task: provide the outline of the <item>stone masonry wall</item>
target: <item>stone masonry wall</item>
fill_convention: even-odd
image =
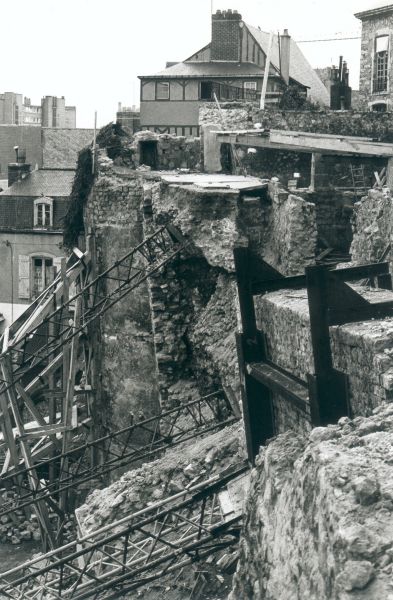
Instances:
[[[305,267],[314,264],[317,239],[317,230],[315,205],[294,194],[290,194],[281,188],[277,183],[271,182],[268,191],[268,195],[272,202],[267,229],[267,237],[263,252],[263,259],[285,275],[303,273]]]
[[[263,129],[279,129],[293,131],[303,131],[352,136],[370,137],[379,141],[393,142],[393,113],[379,113],[368,111],[332,111],[328,110],[316,111],[281,111],[273,109],[268,109],[261,111],[252,104],[226,103],[221,106],[224,116],[225,129],[252,129],[254,123],[260,123]],[[207,103],[200,106],[199,121],[200,125],[215,123],[221,125],[221,121],[217,107],[212,104]]]
[[[157,170],[167,170],[182,169],[199,170],[200,166],[200,159],[201,151],[199,138],[187,138],[184,136],[178,136],[170,134],[159,134],[149,131],[136,132],[129,140],[122,140],[122,156],[115,159],[115,164],[126,164],[128,167],[137,169],[142,167],[143,159],[141,152],[141,143],[148,141],[156,142],[157,146]]]
[[[392,197],[387,189],[382,192],[375,190],[369,190],[368,195],[364,197],[354,205],[354,212],[352,220],[353,236],[353,240],[351,248],[352,261],[356,263],[377,262],[385,250],[388,245],[393,243],[393,216]],[[391,260],[390,252],[385,260]]]
[[[158,411],[158,393],[156,377],[156,370],[150,313],[150,301],[146,283],[143,283],[107,312],[101,322],[101,343],[97,345],[95,358],[101,381],[102,390],[100,404],[95,408],[102,425],[117,429],[131,424],[133,417],[142,414],[147,418]],[[143,196],[142,184],[137,175],[124,174],[121,170],[117,171],[111,160],[101,156],[99,162],[99,171],[85,209],[85,227],[94,231],[96,240],[98,271],[102,271],[142,241],[142,215],[140,209]],[[149,379],[144,375],[149,372]]]
[[[389,600],[392,596],[393,529],[392,524],[393,498],[392,478],[393,406],[387,405],[376,409],[372,417],[340,420],[338,425],[314,429],[308,438],[291,432],[278,436],[267,448],[262,450],[252,474],[245,512],[246,518],[240,548],[240,558],[229,600],[362,600]]]
[[[334,366],[348,375],[350,400],[353,414],[357,416],[368,416],[374,408],[384,402],[393,400],[393,319],[386,319],[355,323],[330,328]],[[313,373],[312,350],[309,323],[307,296],[306,290],[282,290],[255,299],[258,326],[266,333],[269,353],[273,361],[304,381],[308,373]],[[368,300],[381,302],[392,298],[392,293],[381,290],[368,290],[357,288]],[[281,432],[291,423],[288,414],[278,414],[278,428]],[[292,411],[287,402],[286,411]],[[299,422],[297,413],[294,421]]]

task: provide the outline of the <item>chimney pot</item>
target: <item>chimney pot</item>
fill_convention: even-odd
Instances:
[[[284,29],[284,33],[283,34],[284,36],[288,36],[289,34],[288,33],[288,29]]]

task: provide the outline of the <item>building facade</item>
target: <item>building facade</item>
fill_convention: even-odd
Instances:
[[[359,97],[360,108],[383,112],[392,110],[393,88],[393,54],[392,50],[393,34],[393,4],[363,11],[354,15],[362,21],[361,54]]]
[[[3,316],[2,327],[10,325],[43,290],[51,281],[54,274],[54,268],[60,268],[61,260],[65,255],[62,249],[63,231],[63,220],[67,211],[75,172],[71,170],[38,170],[30,171],[30,165],[19,158],[16,162],[9,165],[9,188],[0,194],[0,261],[2,275],[0,279],[0,312]]]
[[[140,110],[141,128],[163,133],[169,132],[179,135],[199,135],[198,123],[199,107],[201,102],[214,101],[216,96],[219,101],[242,100],[258,102],[261,94],[268,50],[270,34],[262,31],[245,23],[237,11],[217,11],[212,16],[212,41],[183,62],[168,64],[166,69],[153,75],[139,77],[141,81]],[[302,94],[322,105],[329,105],[329,93],[286,30],[281,36],[274,35],[268,77],[266,103],[276,103],[288,85],[296,86]]]
[[[66,128],[76,128],[76,106],[65,106],[65,97],[44,96],[41,101],[41,105],[32,105],[30,99],[14,92],[6,92],[0,95],[0,124],[11,125],[23,125]]]

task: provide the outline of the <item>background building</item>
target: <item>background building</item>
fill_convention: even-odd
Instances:
[[[237,11],[218,11],[212,15],[212,38],[210,43],[199,50],[185,61],[178,63],[169,63],[166,69],[150,76],[140,76],[141,84],[141,104],[140,108],[141,128],[163,133],[168,132],[180,135],[199,135],[198,116],[200,103],[214,100],[214,93],[221,101],[234,100],[258,101],[261,94],[269,42],[269,34],[245,23]],[[285,29],[283,35],[274,35],[266,98],[267,103],[277,103],[283,92],[289,85],[297,88],[300,94],[323,105],[329,105],[330,101],[328,91],[307,61],[298,46]]]
[[[392,52],[393,28],[393,3],[383,7],[366,10],[355,15],[362,23],[361,58],[359,96],[360,108],[377,111],[392,111],[393,56]]]
[[[27,125],[49,127],[72,128],[76,127],[76,106],[66,106],[64,96],[60,97],[48,96],[43,97],[41,101],[41,105],[32,105],[30,99],[14,92],[6,92],[0,95],[0,124],[17,125]]]
[[[25,162],[25,154],[17,154],[17,160],[9,165],[8,174],[8,189],[0,194],[0,262],[2,275],[0,279],[0,313],[5,317],[1,324],[7,326],[21,314],[28,304],[36,298],[50,282],[54,274],[52,267],[59,268],[63,257],[62,242],[63,219],[67,211],[75,171],[71,169],[31,170],[31,165]]]

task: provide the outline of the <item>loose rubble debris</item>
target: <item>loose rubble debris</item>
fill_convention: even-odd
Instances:
[[[393,597],[392,571],[393,567],[393,488],[392,484],[393,454],[393,404],[384,404],[374,410],[371,417],[342,418],[337,425],[313,429],[308,438],[288,432],[277,437],[258,457],[257,466],[253,472],[246,510],[248,516],[240,551],[240,560],[230,600],[252,599],[291,600],[296,597],[305,600],[386,600]]]

